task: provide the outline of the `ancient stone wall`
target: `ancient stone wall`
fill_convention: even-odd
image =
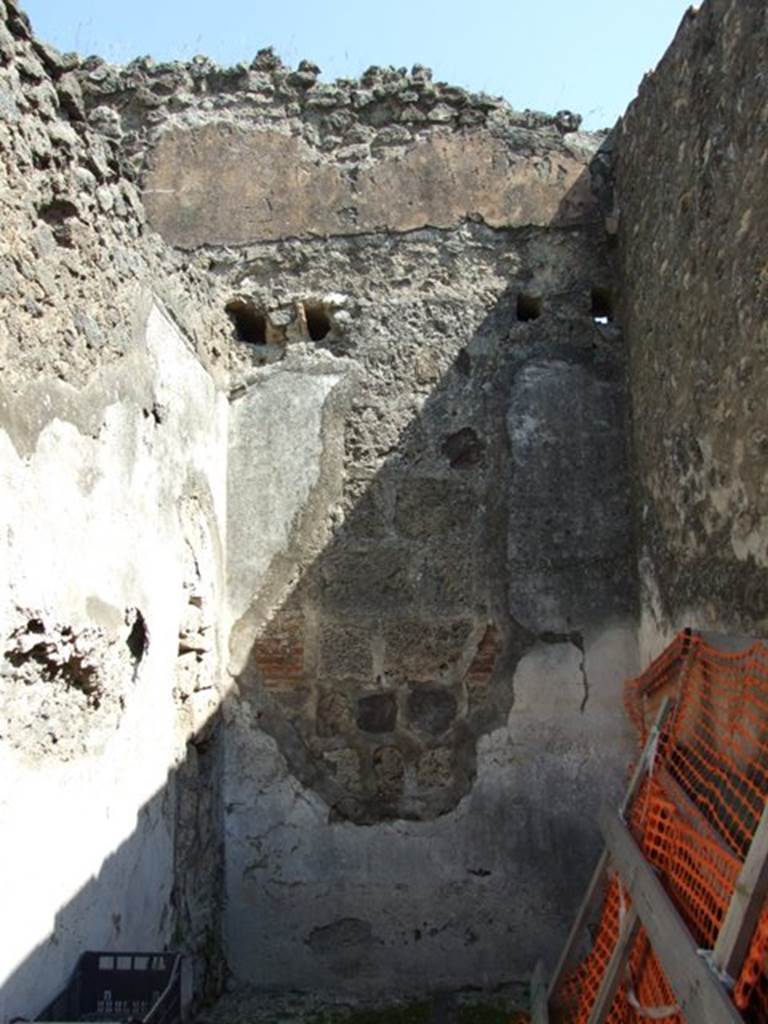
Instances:
[[[536,954],[555,950],[595,851],[593,810],[620,775],[625,756],[619,682],[634,663],[632,543],[628,517],[622,337],[609,321],[611,279],[598,200],[605,170],[597,138],[578,133],[576,119],[515,112],[496,100],[433,83],[425,70],[371,69],[360,82],[321,83],[307,62],[294,72],[263,51],[249,68],[137,63],[122,71],[89,62],[79,74],[88,107],[112,110],[141,179],[150,224],[212,277],[218,303],[231,319],[227,550],[232,692],[225,706],[226,950],[236,978],[256,984],[385,994],[396,977],[399,992],[524,975]]]
[[[768,106],[768,85],[762,71],[768,38],[768,13],[760,0],[711,0],[686,16],[670,49],[653,75],[647,77],[617,132],[617,192],[620,217],[621,317],[630,352],[636,468],[636,495],[645,656],[655,654],[672,631],[685,625],[762,636],[768,628],[768,479],[765,472],[768,432],[764,387],[768,365],[766,226],[768,192],[764,127]]]
[[[404,989],[471,981],[480,969],[490,981],[524,973],[532,949],[554,949],[572,907],[570,876],[553,851],[568,849],[571,870],[584,875],[594,849],[592,805],[624,759],[618,678],[634,665],[620,339],[592,322],[588,273],[594,257],[586,238],[570,233],[514,236],[472,225],[444,235],[295,244],[313,268],[308,280],[280,273],[281,253],[267,280],[292,279],[298,295],[322,295],[348,314],[335,337],[310,347],[300,341],[233,400],[230,433],[228,559],[233,626],[231,652],[238,697],[228,705],[226,815],[229,956],[238,976],[266,983],[385,991],[395,974]],[[531,285],[542,315],[529,321],[517,304]],[[526,269],[510,281],[510,263]]]
[[[198,991],[216,960],[219,923],[234,979],[268,986],[385,995],[518,979],[560,943],[596,851],[595,809],[621,784],[627,753],[620,680],[636,669],[634,569],[626,456],[624,345],[612,318],[612,274],[601,206],[608,171],[602,137],[579,133],[577,117],[512,111],[503,101],[432,82],[428,70],[370,69],[359,82],[322,83],[308,61],[292,71],[264,50],[248,68],[138,61],[124,68],[58,54],[34,40],[15,5],[5,2],[0,85],[3,211],[9,230],[0,242],[2,415],[10,490],[4,617],[3,754],[16,781],[2,823],[21,830],[30,799],[39,799],[41,831],[91,807],[98,819],[83,862],[81,836],[71,831],[49,887],[15,897],[36,910],[8,955],[7,1012],[29,1014],[31,994],[53,993],[82,946],[179,946],[192,954]],[[8,878],[30,859],[43,875],[41,832],[14,847]]]
[[[0,474],[3,496],[0,506],[0,813],[3,931],[0,943],[0,1018],[33,1017],[64,983],[83,949],[183,948],[189,953],[190,983],[201,990],[216,959],[219,926],[214,887],[220,855],[216,798],[217,755],[208,740],[221,684],[224,640],[217,611],[223,600],[227,404],[198,355],[216,363],[210,347],[195,354],[189,340],[206,313],[177,301],[192,278],[145,230],[140,196],[122,168],[115,142],[87,127],[70,61],[32,39],[24,16],[11,4],[0,4],[0,364]],[[184,338],[173,320],[187,323]]]

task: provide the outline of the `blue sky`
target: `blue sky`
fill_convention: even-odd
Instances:
[[[159,60],[186,59],[201,52],[226,65],[250,60],[259,48],[272,44],[285,62],[294,65],[305,56],[322,66],[325,78],[355,77],[371,64],[405,66],[420,63],[433,67],[435,78],[504,97],[515,107],[554,111],[565,108],[581,112],[589,129],[611,125],[634,95],[643,74],[654,66],[671,40],[689,2],[682,0],[470,0],[388,0],[379,3],[363,0],[165,0],[26,0],[25,7],[38,34],[61,49],[98,54],[117,63],[148,53]]]

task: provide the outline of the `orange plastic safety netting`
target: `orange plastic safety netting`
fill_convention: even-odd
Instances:
[[[696,634],[682,632],[648,669],[626,685],[626,706],[641,743],[645,743],[662,699],[671,694],[677,700],[656,749],[652,767],[627,814],[627,822],[647,860],[652,863],[702,951],[713,949],[768,794],[768,647],[759,642],[737,653],[719,651]],[[618,936],[627,900],[616,877],[608,882],[590,953],[568,974],[555,1000],[560,1019],[571,1024],[586,1024]],[[674,1024],[689,1024],[679,1012],[672,991],[642,928],[632,947],[627,969],[607,1019],[612,1024],[659,1020]],[[743,967],[733,987],[733,1000],[747,1021],[768,1024],[768,903],[762,914]]]
[[[557,995],[554,1019],[572,1024],[587,1024],[607,965],[618,937],[623,916],[631,903],[622,892],[618,877],[612,876],[608,882],[600,920],[595,934],[591,951],[566,979],[561,991]],[[655,1019],[671,1024],[684,1024],[684,1019],[677,1013],[673,993],[657,961],[644,930],[640,929],[631,949],[626,975],[616,994],[606,1019],[607,1024],[623,1024],[648,1019],[647,1015],[650,1011]]]

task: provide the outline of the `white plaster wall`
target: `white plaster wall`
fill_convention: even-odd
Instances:
[[[88,948],[159,949],[169,940],[172,918],[167,902],[173,880],[173,822],[175,810],[170,773],[183,752],[184,742],[172,693],[183,593],[183,537],[177,509],[183,494],[204,492],[211,505],[215,544],[223,545],[226,447],[226,403],[168,318],[152,305],[142,342],[115,376],[94,382],[77,400],[103,406],[101,425],[95,437],[54,416],[40,432],[33,452],[20,456],[7,432],[0,430],[0,636],[5,637],[23,608],[78,630],[93,624],[93,607],[115,609],[115,622],[126,607],[140,608],[149,629],[149,647],[128,693],[118,729],[95,740],[84,755],[68,761],[35,758],[0,741],[0,878],[3,925],[0,935],[0,1019],[37,1013],[62,985],[81,951]],[[140,381],[152,400],[160,422],[125,395]]]
[[[264,371],[261,379],[233,404],[230,415],[229,450],[228,594],[230,623],[236,623],[247,610],[255,594],[264,586],[273,560],[286,552],[295,534],[297,520],[319,478],[324,447],[322,432],[324,407],[328,396],[341,379],[340,375],[324,373],[312,374],[277,369]]]

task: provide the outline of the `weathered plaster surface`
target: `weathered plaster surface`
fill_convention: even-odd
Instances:
[[[77,74],[91,117],[118,119],[124,148],[139,174],[150,223],[208,273],[213,295],[235,327],[224,352],[230,372],[227,556],[230,693],[223,727],[227,949],[238,981],[331,987],[340,971],[317,968],[318,949],[334,961],[360,942],[368,949],[365,971],[345,967],[349,989],[384,990],[403,959],[401,920],[425,935],[408,986],[439,987],[464,957],[463,979],[484,960],[483,985],[527,969],[535,949],[551,954],[566,925],[569,903],[531,927],[529,910],[561,889],[557,847],[575,849],[573,892],[587,872],[597,840],[589,818],[623,763],[619,677],[636,668],[628,630],[634,604],[624,425],[623,350],[619,331],[593,322],[594,291],[609,292],[611,279],[595,190],[604,172],[601,139],[580,134],[576,118],[515,112],[499,101],[431,82],[426,70],[370,69],[359,83],[320,84],[311,65],[292,72],[265,52],[249,67],[224,72],[202,62],[175,66],[82,64]],[[292,880],[268,914],[244,853],[292,819],[296,792],[308,817],[301,851],[292,863],[284,834],[268,863]],[[441,928],[439,941],[415,919],[431,901],[448,899],[456,921],[504,899],[509,882],[528,899],[502,925]],[[532,708],[564,707],[569,685],[577,712],[547,727],[548,755],[534,726],[530,746],[513,723],[519,665]],[[523,825],[510,842],[480,820],[489,803],[498,816],[507,799]],[[611,636],[613,667],[591,695],[590,670],[599,636]],[[510,874],[473,874],[476,835]],[[590,729],[617,735],[616,758],[596,759]],[[269,794],[245,766],[261,761],[274,742]],[[444,884],[413,887],[432,873],[431,839],[440,844]],[[380,847],[395,872],[376,882],[366,864]],[[521,941],[525,919],[529,948],[493,952],[501,931]],[[340,836],[345,844],[338,871],[317,887]],[[576,770],[584,798],[575,802],[569,779]],[[540,651],[561,655],[566,667],[556,671]],[[457,846],[449,842],[452,821],[466,836]],[[535,437],[517,436],[527,420],[536,421]],[[344,915],[331,912],[344,891]],[[500,730],[492,760],[486,744]]]
[[[235,982],[370,995],[497,983],[526,974],[537,957],[553,958],[596,852],[595,810],[621,786],[628,747],[621,707],[621,679],[637,670],[635,619],[639,562],[644,657],[681,624],[760,634],[768,623],[765,373],[765,80],[759,75],[768,24],[759,0],[712,0],[686,17],[674,44],[610,141],[580,133],[575,115],[512,111],[503,101],[431,81],[429,71],[370,68],[358,82],[323,83],[309,61],[292,70],[263,50],[247,68],[137,61],[124,68],[57,52],[35,40],[15,0],[0,0],[0,479],[6,499],[0,508],[0,773],[0,873],[6,881],[0,1016],[31,1015],[56,991],[82,947],[181,947],[190,954],[197,991],[220,981],[220,926]],[[629,391],[633,400],[635,555],[626,422]],[[615,154],[615,209],[608,210],[610,154]],[[618,226],[618,260],[605,234]]]
[[[483,132],[439,133],[399,146],[397,156],[385,151],[379,157],[334,163],[302,140],[276,131],[248,130],[225,123],[168,131],[159,139],[145,183],[144,198],[151,225],[173,244],[188,248],[204,244],[245,244],[261,240],[310,235],[361,234],[376,230],[407,231],[425,227],[453,227],[470,214],[493,227],[511,227],[583,220],[592,203],[583,159],[530,132],[531,140],[541,152],[517,154],[514,145]],[[560,208],[570,193],[567,211]]]
[[[533,630],[566,633],[593,619],[632,614],[634,594],[626,585],[627,566],[632,550],[626,466],[627,453],[622,443],[625,409],[620,367],[609,358],[571,359],[566,358],[531,359],[516,376],[512,385],[506,420],[512,455],[513,475],[508,546],[510,586],[510,609],[517,620]],[[521,589],[520,576],[531,581]]]
[[[764,394],[768,363],[766,241],[768,206],[764,128],[768,99],[768,83],[756,70],[764,61],[768,25],[765,5],[757,0],[712,0],[686,15],[673,44],[653,75],[647,77],[617,132],[616,186],[620,217],[621,315],[630,353],[637,486],[635,495],[642,591],[644,657],[655,656],[671,632],[685,625],[752,635],[764,635],[768,627],[768,419]]]
[[[137,61],[125,68],[58,54],[34,40],[14,1],[0,0],[0,137],[1,203],[8,227],[0,243],[0,421],[8,590],[1,596],[4,688],[0,700],[5,816],[23,840],[3,852],[5,876],[30,878],[12,897],[22,928],[6,940],[2,1012],[30,1014],[54,992],[83,946],[172,946],[189,952],[198,990],[219,978],[221,925],[235,982],[376,994],[508,981],[555,952],[597,848],[594,811],[622,780],[626,753],[619,682],[634,670],[634,568],[628,502],[623,340],[617,326],[593,319],[614,284],[598,201],[606,176],[604,138],[579,133],[577,117],[512,111],[503,101],[432,82],[427,70],[369,69],[359,82],[320,83],[313,64],[289,70],[266,50],[247,69]],[[60,864],[50,865],[52,823]]]
[[[452,811],[430,822],[398,821],[368,827],[329,821],[327,804],[292,777],[275,743],[256,728],[257,707],[245,702],[232,709],[227,752],[227,933],[230,964],[236,976],[257,985],[362,995],[407,994],[465,985],[492,986],[502,980],[526,975],[535,956],[553,953],[578,900],[571,879],[588,871],[594,855],[594,835],[583,824],[593,816],[592,797],[597,772],[605,798],[616,796],[624,762],[615,711],[615,675],[634,663],[634,631],[627,627],[598,632],[587,642],[586,659],[602,666],[592,678],[589,700],[585,706],[584,653],[569,642],[538,645],[520,662],[515,677],[516,703],[502,724],[479,740],[475,786]]]
[[[232,692],[225,715],[226,940],[230,967],[242,982],[383,995],[396,977],[404,992],[462,983],[494,984],[525,973],[536,953],[553,956],[596,850],[595,812],[605,793],[621,784],[629,747],[623,725],[620,680],[635,671],[631,532],[629,521],[621,338],[614,326],[593,323],[589,291],[609,280],[598,236],[553,228],[516,234],[466,225],[457,231],[267,245],[243,249],[238,281],[254,306],[287,313],[286,339],[233,375],[228,514]],[[301,305],[311,295],[329,309],[329,334],[314,345],[301,332]],[[530,294],[540,303],[541,315],[528,321],[519,311],[519,296]],[[276,467],[259,468],[268,449]]]
[[[323,409],[328,396],[339,381],[338,374],[288,372],[278,369],[272,372],[267,370],[256,386],[234,401],[231,408],[228,465],[229,497],[229,543],[234,551],[248,554],[234,556],[229,563],[228,599],[230,620],[236,623],[247,610],[255,593],[267,580],[272,562],[285,553],[294,539],[298,519],[319,479],[324,446],[323,431]]]
[[[0,607],[0,633],[4,654],[0,703],[0,826],[3,836],[0,869],[8,884],[3,897],[4,913],[14,926],[2,929],[0,1017],[34,1014],[60,986],[82,948],[161,948],[172,940],[179,908],[172,899],[176,882],[176,790],[172,770],[184,757],[186,739],[202,727],[217,703],[222,638],[212,615],[208,646],[215,669],[193,723],[174,682],[185,603],[185,545],[194,539],[180,515],[180,502],[192,504],[208,541],[198,549],[212,597],[221,600],[226,404],[216,393],[210,378],[165,315],[154,304],[147,315],[144,341],[129,354],[132,397],[115,395],[116,373],[106,370],[79,397],[100,423],[88,435],[59,415],[55,386],[48,392],[47,419],[30,451],[20,455],[14,447],[13,409],[30,398],[25,392],[10,400],[0,437],[2,578],[7,581]],[[141,637],[130,636],[138,612],[144,627]]]

